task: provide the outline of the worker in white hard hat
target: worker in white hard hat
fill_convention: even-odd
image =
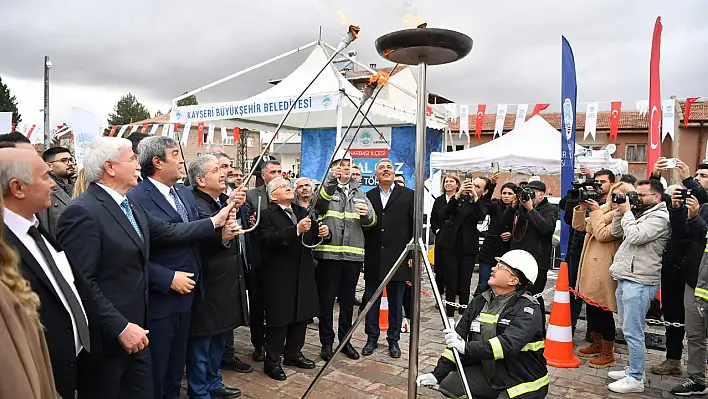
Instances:
[[[328,361],[332,358],[335,337],[341,342],[349,331],[352,325],[355,292],[365,252],[365,240],[363,230],[373,228],[376,224],[376,215],[372,205],[359,183],[350,178],[351,156],[343,149],[335,154],[328,174],[317,191],[313,207],[319,222],[326,224],[331,234],[331,239],[328,243],[319,245],[313,250],[313,254],[318,263],[316,272],[320,305],[319,328],[320,341],[322,346],[320,355],[323,360]],[[352,360],[359,359],[360,355],[349,341],[340,351]],[[339,301],[339,310],[338,329],[334,329],[334,308],[335,296]]]
[[[496,259],[498,263],[492,270],[488,283],[490,289],[475,297],[454,329],[445,330],[446,348],[432,373],[420,375],[417,379],[418,386],[436,386],[458,397],[466,394],[456,369],[457,365],[452,351],[456,350],[460,356],[471,395],[475,398],[543,398],[548,394],[549,377],[543,352],[544,344],[544,317],[538,301],[526,291],[538,278],[538,267],[533,255],[523,250],[513,250]]]

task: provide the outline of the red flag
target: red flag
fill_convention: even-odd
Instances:
[[[551,105],[546,103],[545,104],[541,103],[543,104],[536,104],[530,117],[540,114],[540,112],[546,109]]]
[[[17,124],[13,123],[11,125],[11,132],[15,132],[15,129],[16,125]]]
[[[148,131],[148,126],[149,126],[148,124],[144,124],[141,129],[140,132],[141,133],[146,134]]]
[[[484,120],[486,109],[486,104],[478,104],[478,108],[476,116],[475,133],[475,137],[479,140],[481,137],[482,132],[483,128]]]
[[[621,101],[617,101],[615,102],[611,102],[611,106],[610,129],[610,133],[609,140],[617,140],[621,110]]]
[[[234,144],[239,143],[240,141],[240,128],[238,127],[234,127],[234,133],[233,131],[234,139]]]
[[[428,106],[426,106],[426,117],[428,117],[432,116],[432,107]]]
[[[37,125],[32,125],[28,132],[26,137],[29,139],[31,136],[36,126]]]
[[[115,134],[117,127],[118,126],[112,126],[111,131],[110,129],[109,137],[113,137]]]
[[[203,146],[204,142],[204,122],[199,122],[198,125],[198,146],[201,147]]]
[[[649,113],[648,136],[649,147],[647,150],[647,165],[651,165],[647,170],[648,178],[651,173],[651,169],[661,155],[661,147],[660,149],[661,137],[660,126],[662,118],[662,111],[660,87],[660,58],[661,36],[662,30],[661,17],[657,17],[654,28],[652,43],[650,65]]]
[[[684,129],[687,129],[691,110],[691,105],[699,99],[702,97],[690,97],[686,99],[685,109],[684,122]]]
[[[177,131],[179,129],[180,123],[174,123],[174,131]]]

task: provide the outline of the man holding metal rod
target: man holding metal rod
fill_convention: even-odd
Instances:
[[[376,217],[371,204],[357,182],[350,179],[350,169],[351,159],[345,150],[341,150],[335,156],[330,166],[330,172],[321,185],[314,203],[314,210],[318,217],[317,220],[327,225],[332,236],[329,244],[322,244],[314,248],[314,257],[318,260],[317,281],[320,303],[319,332],[322,346],[321,357],[328,362],[332,358],[334,341],[333,316],[335,296],[339,298],[340,305],[338,336],[341,341],[347,334],[352,324],[354,294],[359,276],[361,265],[364,261],[364,230],[376,226]],[[350,342],[341,351],[351,359],[359,359],[359,354]]]

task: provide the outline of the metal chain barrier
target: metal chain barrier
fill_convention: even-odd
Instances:
[[[686,325],[681,323],[675,322],[671,322],[663,321],[655,319],[651,319],[647,318],[645,323],[652,325],[660,325],[666,327],[674,327],[678,328],[683,327]]]
[[[450,302],[443,300],[442,301],[445,305],[450,306],[457,309],[465,309],[469,306],[467,305],[459,304]],[[534,298],[539,298],[555,290],[555,287],[551,287],[538,294],[533,295]]]

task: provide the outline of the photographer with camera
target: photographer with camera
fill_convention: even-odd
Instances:
[[[546,186],[542,181],[531,181],[523,188],[518,188],[516,195],[518,200],[505,210],[502,219],[503,225],[512,227],[509,231],[502,234],[502,239],[510,241],[510,250],[522,249],[532,254],[536,260],[539,269],[538,277],[529,290],[532,294],[539,294],[544,290],[547,280],[547,272],[551,265],[551,258],[552,238],[555,231],[555,226],[559,213],[555,206],[545,198]],[[538,297],[542,312],[545,308],[543,298]]]
[[[685,189],[673,190],[672,202],[669,212],[672,233],[663,259],[662,280],[662,296],[665,320],[673,322],[680,316],[680,323],[685,323],[685,333],[687,340],[687,371],[688,377],[685,382],[671,389],[671,393],[682,396],[697,395],[708,393],[705,364],[708,357],[708,347],[706,343],[706,327],[695,301],[695,292],[699,269],[706,245],[706,234],[708,230],[708,207],[699,205],[698,200]],[[655,369],[667,363],[680,373],[681,369],[681,356],[683,348],[683,328],[667,327],[666,334],[667,358],[665,362],[652,368],[651,372],[657,374]],[[675,286],[671,287],[664,285],[669,274],[675,274],[681,277]],[[674,296],[674,291],[681,294],[680,304],[667,303],[666,295]]]
[[[484,204],[480,199],[487,194],[490,183],[489,179],[485,177],[474,178],[470,173],[466,173],[465,178],[458,192],[449,200],[445,209],[446,220],[439,233],[436,243],[436,259],[445,277],[445,297],[447,302],[455,303],[455,295],[459,296],[459,304],[465,305],[469,303],[471,279],[479,249],[479,238],[478,223],[484,220]],[[447,304],[446,311],[448,317],[453,317],[455,312],[453,306]],[[464,313],[464,309],[459,309],[460,316]]]
[[[691,190],[700,204],[708,202],[708,169],[708,164],[698,164],[695,175],[691,176],[690,169],[687,164],[679,159],[660,157],[653,167],[651,179],[660,180],[663,171],[674,168],[677,170],[682,185],[687,189]],[[667,197],[666,201],[670,203],[671,199]]]
[[[569,242],[566,258],[568,265],[570,287],[576,287],[581,259],[581,255],[585,239],[585,230],[576,230],[573,226],[573,220],[576,207],[588,200],[594,201],[599,205],[605,204],[611,188],[615,181],[615,174],[611,171],[603,168],[594,174],[588,168],[581,168],[582,175],[586,177],[583,181],[579,179],[573,182],[573,187],[559,203],[560,208],[565,210],[564,217],[564,222],[570,226]],[[571,299],[571,325],[574,332],[582,308],[583,300],[572,294]],[[593,342],[589,328],[585,339]],[[586,212],[585,217],[590,213],[587,208],[583,208]]]
[[[617,208],[616,200],[626,201],[625,194],[634,190],[633,186],[627,183],[618,183],[609,190],[610,198],[602,205],[593,200],[588,200],[575,207],[573,214],[573,228],[584,235],[584,242],[581,250],[582,254],[579,263],[576,288],[579,300],[586,302],[586,313],[587,329],[591,339],[591,345],[580,349],[577,353],[579,357],[592,360],[587,365],[593,368],[607,368],[617,364],[614,354],[615,332],[615,325],[613,313],[617,311],[617,304],[615,294],[617,283],[610,274],[609,269],[621,240],[611,234],[614,212]]]
[[[622,201],[616,195],[614,201],[619,205],[613,219],[612,232],[613,237],[624,237],[609,270],[613,278],[618,281],[616,296],[621,327],[629,349],[629,370],[608,372],[608,377],[617,381],[607,385],[611,391],[619,393],[644,392],[644,367],[646,352],[644,331],[646,314],[653,298],[657,295],[661,279],[662,257],[665,247],[670,235],[669,216],[666,204],[662,201],[663,187],[661,183],[655,180],[644,180],[637,183],[636,196],[628,194]]]

